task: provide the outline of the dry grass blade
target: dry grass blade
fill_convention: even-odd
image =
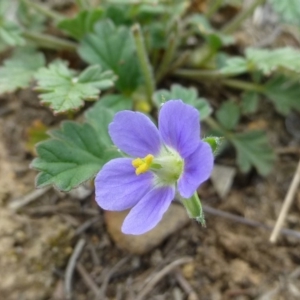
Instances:
[[[76,263],[84,247],[86,242],[85,239],[80,239],[77,243],[73,252],[68,262],[68,263],[65,274],[65,289],[66,299],[72,299],[72,281],[74,270],[76,266]]]
[[[176,260],[171,263],[165,267],[154,276],[152,278],[139,293],[136,298],[135,300],[141,300],[145,298],[146,296],[160,280],[174,269],[183,264],[185,264],[191,262],[193,259],[190,257],[183,257],[181,258]]]
[[[293,200],[300,181],[300,162],[299,160],[298,166],[295,173],[291,184],[284,200],[279,216],[277,220],[274,228],[270,237],[270,242],[274,243],[276,242],[281,229],[289,209],[291,205]]]

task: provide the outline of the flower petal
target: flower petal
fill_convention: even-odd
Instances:
[[[198,145],[200,138],[200,123],[199,114],[197,110],[191,106],[183,103],[181,100],[171,100],[162,105],[159,115],[159,130],[161,134],[163,140],[165,144],[173,148],[184,158],[194,152]]]
[[[182,176],[178,179],[178,190],[182,197],[186,198],[190,198],[194,193],[197,190],[198,186],[209,178],[213,168],[213,164],[214,158],[210,145],[206,142],[200,141],[197,150],[185,159],[184,164],[185,164],[184,169]]]
[[[156,127],[148,117],[143,114],[138,112],[127,111],[123,111],[116,114],[113,121],[109,126],[109,133],[114,144],[120,149],[124,152],[131,156],[136,157],[143,157],[149,154],[154,155],[158,153],[161,147],[161,142],[159,133]]]
[[[118,158],[110,161],[106,164],[103,167],[97,175],[95,181],[96,197],[96,201],[100,207],[106,210],[117,211],[125,210],[134,206],[137,202],[143,198],[143,196],[153,188],[153,175],[149,172],[136,176],[134,167],[131,165],[132,159],[128,158]]]
[[[137,235],[142,234],[154,228],[159,222],[171,203],[174,198],[175,194],[175,187],[160,187],[152,190],[143,197],[143,199],[134,206],[126,217],[122,226],[122,232],[126,234],[130,234]]]

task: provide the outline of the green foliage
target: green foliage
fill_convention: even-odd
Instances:
[[[233,57],[231,58],[227,58],[225,61],[225,65],[221,67],[219,71],[223,74],[232,76],[242,74],[246,72],[247,72],[248,68],[247,61],[245,58],[241,57]]]
[[[247,48],[245,52],[245,58],[241,57],[234,57],[227,59],[226,64],[223,68],[219,69],[221,73],[231,75],[236,75],[248,72],[260,71],[265,75],[269,75],[273,73],[285,73],[289,75],[297,76],[299,79],[300,71],[300,51],[289,47],[284,48],[272,49],[265,49]]]
[[[240,110],[238,106],[238,105],[231,101],[227,101],[223,103],[222,104],[220,108],[216,113],[216,116],[218,120],[224,129],[231,130],[235,128],[239,121],[240,117]]]
[[[108,95],[101,98],[101,100],[96,103],[92,108],[86,111],[85,116],[86,120],[95,128],[103,143],[107,146],[111,146],[112,144],[110,137],[108,133],[108,126],[112,119],[115,113],[122,110],[130,110],[132,107],[132,103],[131,99],[126,97],[122,95]],[[98,121],[101,120],[101,122]]]
[[[249,91],[247,92],[246,92],[242,95],[241,104],[241,109],[243,114],[251,114],[256,112],[258,108],[259,99],[259,95],[257,92]]]
[[[116,87],[125,94],[131,94],[138,86],[140,82],[140,74],[138,62],[136,56],[132,34],[128,28],[122,27],[116,27],[109,19],[104,21],[101,21],[96,24],[94,29],[94,33],[87,34],[84,39],[83,39],[79,48],[79,54],[85,61],[91,64],[100,64],[105,70],[112,69],[118,77],[116,84]]]
[[[217,156],[219,153],[224,141],[224,139],[223,137],[219,137],[211,136],[203,139],[203,141],[207,143],[211,146],[214,156]]]
[[[294,81],[290,80],[284,76],[276,76],[268,81],[265,86],[264,93],[274,104],[277,111],[283,115],[287,115],[292,109],[296,109],[300,111],[300,86],[299,81]]]
[[[65,111],[77,109],[84,104],[84,100],[97,100],[100,91],[109,88],[113,86],[115,78],[111,71],[105,71],[104,73],[99,65],[90,66],[78,75],[77,75],[75,71],[68,68],[65,62],[59,60],[52,63],[46,68],[41,69],[34,75],[38,83],[37,90],[41,91],[41,102],[46,103],[57,113],[65,112]]]
[[[103,14],[103,10],[101,9],[96,9],[89,11],[90,10],[85,10],[81,11],[73,18],[69,19],[65,19],[59,22],[57,27],[64,31],[72,37],[79,40],[86,34],[92,31],[95,24],[98,21],[102,18]]]
[[[190,24],[195,32],[195,33],[199,34],[205,38],[206,38],[207,42],[211,45],[213,49],[218,49],[223,45],[228,46],[226,45],[230,45],[234,43],[234,38],[231,36],[224,34],[221,32],[213,28],[209,21],[204,15],[200,14],[194,14],[188,18],[188,24]]]
[[[18,20],[26,30],[32,30],[38,32],[44,31],[45,27],[46,17],[42,14],[39,13],[25,4],[23,1],[18,1],[20,2],[18,5],[16,15]]]
[[[50,132],[52,139],[40,143],[37,147],[38,158],[33,161],[31,166],[40,172],[36,181],[37,187],[43,187],[49,185],[55,185],[59,190],[68,191],[93,177],[100,169],[105,162],[116,156],[115,151],[108,150],[102,142],[96,130],[89,123],[79,124],[72,122],[63,122],[61,129]]]
[[[12,57],[4,61],[3,66],[0,67],[0,94],[16,91],[19,88],[24,88],[28,87],[35,73],[39,68],[43,67],[45,63],[45,59],[43,54],[35,51],[31,49],[25,48],[24,49],[20,48],[15,51]]]
[[[158,108],[165,102],[172,99],[180,99],[186,103],[191,105],[195,107],[199,111],[201,119],[202,121],[206,118],[211,114],[212,110],[209,104],[206,99],[198,97],[198,93],[196,89],[194,88],[184,88],[183,86],[176,84],[175,84],[171,86],[171,90],[160,90],[155,92],[154,95],[154,102],[155,104]]]
[[[258,173],[264,176],[268,174],[271,170],[275,160],[275,155],[272,149],[268,143],[265,133],[261,131],[248,131],[250,132],[240,133],[230,135],[230,140],[235,147],[237,152],[237,162],[240,168],[244,172],[249,172],[252,166],[253,166],[257,169]]]
[[[299,0],[284,0],[286,1],[278,0],[269,0],[272,5],[274,10],[280,15],[283,20],[289,23],[300,25],[300,9]]]

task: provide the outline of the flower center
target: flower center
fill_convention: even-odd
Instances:
[[[132,165],[136,168],[135,172],[137,176],[148,171],[149,170],[156,175],[157,184],[162,185],[169,185],[173,184],[178,180],[181,175],[183,171],[184,165],[184,161],[177,152],[169,148],[163,148],[159,155],[155,158],[153,155],[149,154],[143,158],[137,158],[132,161]]]
[[[142,159],[141,158],[137,158],[132,161],[132,165],[137,169],[135,171],[136,175],[139,175],[148,171],[150,167],[153,160],[154,156],[150,154],[147,155],[147,156]]]

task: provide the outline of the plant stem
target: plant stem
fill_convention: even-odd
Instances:
[[[232,21],[225,25],[221,31],[226,34],[230,34],[234,32],[243,22],[246,19],[251,15],[258,6],[263,4],[266,0],[255,0],[249,7],[248,9],[244,10],[241,11]]]
[[[205,79],[212,80],[225,78],[229,76],[230,75],[220,73],[219,71],[213,70],[214,71],[208,70],[188,69],[179,69],[174,72],[174,75],[190,79],[198,80],[201,79]]]
[[[265,89],[263,85],[258,84],[249,82],[246,82],[241,80],[229,79],[224,79],[226,80],[222,80],[221,83],[230,87],[249,91],[253,91],[261,93],[264,92]]]
[[[90,8],[90,2],[89,4],[87,0],[75,0],[76,3],[78,7],[82,10],[86,10]]]
[[[34,42],[38,45],[45,48],[53,49],[58,50],[62,50],[75,51],[77,47],[77,44],[73,42],[69,41],[56,37],[44,34],[23,30],[23,35],[25,38]]]
[[[211,18],[213,16],[223,3],[223,0],[210,0],[211,3],[210,4],[207,13],[206,11],[206,16],[207,18]]]
[[[156,74],[156,82],[160,82],[163,77],[168,73],[168,68],[173,58],[178,44],[177,41],[175,33],[170,36],[169,43],[169,44],[165,52],[159,67]]]
[[[20,0],[22,1],[29,7],[33,8],[33,9],[49,18],[53,19],[57,23],[63,19],[64,19],[64,16],[52,10],[44,5],[37,3],[32,0]]]
[[[174,73],[173,74],[181,77],[191,79],[204,81],[202,80],[214,80],[219,79],[219,83],[229,86],[233,88],[256,92],[263,93],[265,90],[264,86],[259,84],[233,79],[226,79],[231,76],[233,75],[227,74],[223,74],[218,71],[214,70],[214,71],[201,70],[185,69],[181,69],[174,71]]]
[[[137,52],[138,57],[140,65],[145,81],[146,88],[147,98],[148,103],[152,106],[152,96],[154,92],[155,88],[154,78],[153,74],[153,70],[149,60],[144,41],[144,38],[139,24],[135,24],[132,28],[132,32],[133,34]]]

